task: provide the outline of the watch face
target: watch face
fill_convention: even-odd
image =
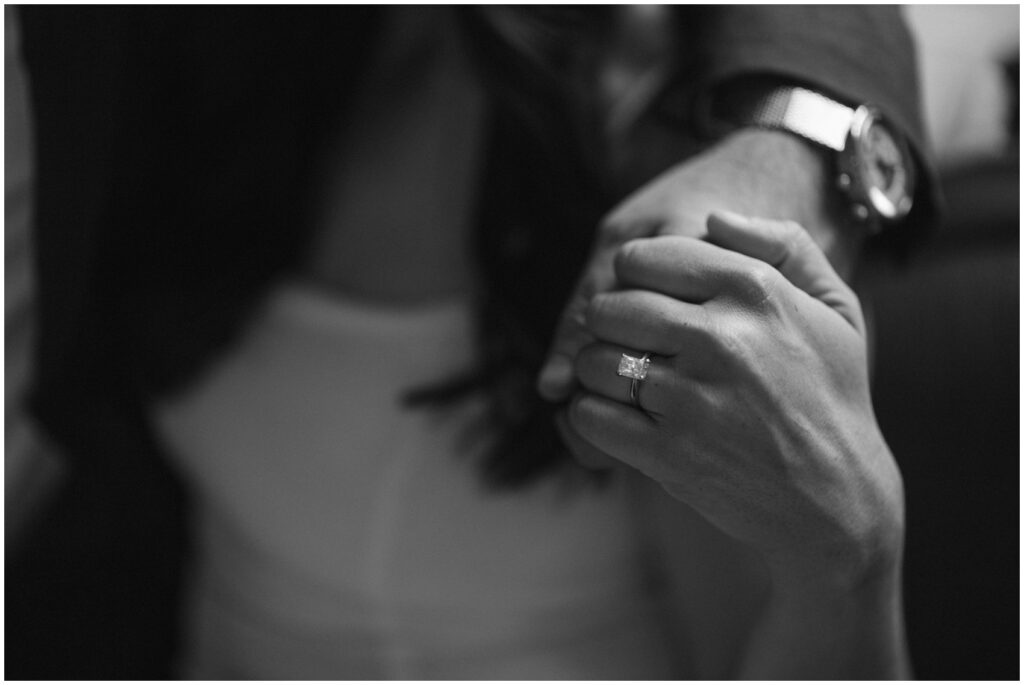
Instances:
[[[862,107],[858,110],[850,133],[856,159],[857,181],[873,211],[884,219],[893,220],[901,218],[911,210],[913,192],[913,174],[908,150],[903,142],[871,108]]]

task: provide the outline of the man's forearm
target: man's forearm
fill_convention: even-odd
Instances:
[[[814,589],[804,583],[777,579],[771,599],[737,663],[740,678],[774,679],[829,678],[907,678],[910,672],[904,634],[899,558],[895,558],[874,571],[872,577],[854,586],[827,585]],[[833,169],[827,152],[789,133],[743,128],[724,139],[696,163],[706,166],[706,183],[718,183],[731,177],[737,180],[723,209],[796,221],[805,227],[829,258],[838,273],[849,281],[866,234],[851,218],[850,208],[834,185]]]
[[[897,561],[892,567],[858,587],[840,591],[836,588],[817,591],[804,584],[776,588],[745,650],[737,677],[741,679],[841,679],[846,680],[907,679],[912,676],[906,644],[902,607],[901,576]]]

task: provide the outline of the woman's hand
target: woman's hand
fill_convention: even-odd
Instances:
[[[683,237],[659,237],[630,241],[619,250],[614,263],[619,290],[594,295],[585,313],[586,327],[596,339],[576,357],[575,372],[582,386],[570,405],[569,422],[577,440],[639,469],[731,536],[763,553],[775,576],[795,586],[849,587],[898,567],[903,539],[903,499],[901,478],[873,416],[869,392],[864,323],[859,303],[808,234],[796,224],[717,214],[708,218],[708,241]],[[623,352],[632,356],[651,353],[651,364],[634,404],[630,399],[630,380],[615,373]]]

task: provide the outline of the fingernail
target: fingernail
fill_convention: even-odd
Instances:
[[[538,390],[542,397],[550,401],[558,401],[564,399],[573,381],[573,370],[572,365],[567,358],[560,354],[551,358],[542,369],[538,381]]]

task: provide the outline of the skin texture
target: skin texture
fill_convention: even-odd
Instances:
[[[752,216],[796,221],[807,228],[842,276],[849,273],[863,237],[847,226],[844,206],[830,189],[825,155],[816,148],[784,132],[750,129],[732,134],[703,153],[673,167],[640,188],[609,214],[599,229],[590,262],[564,312],[547,362],[540,375],[538,385],[541,395],[552,401],[566,400],[574,389],[572,362],[578,350],[593,339],[582,320],[590,296],[616,287],[613,266],[614,252],[629,239],[658,235],[705,236],[707,216],[713,211],[728,210]]]
[[[750,131],[665,174],[619,208],[604,225],[590,268],[568,308],[539,387],[549,399],[570,401],[560,428],[584,464],[625,463],[649,477],[689,511],[691,533],[703,524],[718,546],[759,566],[765,587],[724,631],[732,648],[704,677],[809,678],[879,678],[908,676],[899,588],[903,538],[903,495],[901,477],[873,416],[868,383],[865,330],[859,303],[833,265],[847,272],[855,245],[822,185],[825,173],[792,142]],[[650,370],[641,387],[639,409],[629,401],[629,380],[614,374],[621,353],[654,355]],[[717,210],[726,207],[815,222],[813,235],[793,221],[754,219]]]
[[[690,504],[727,534],[761,551],[771,562],[807,574],[860,573],[873,563],[874,546],[893,547],[884,534],[902,523],[899,477],[874,420],[868,388],[864,325],[857,299],[798,225],[711,215],[708,241],[672,236],[631,241],[618,250],[614,268],[621,289],[593,297],[586,311],[586,324],[598,340],[579,351],[574,368],[582,386],[570,405],[570,423],[588,443],[652,476],[675,497]],[[656,355],[642,387],[641,408],[629,402],[628,380],[609,373],[623,352],[635,354],[645,349]]]

